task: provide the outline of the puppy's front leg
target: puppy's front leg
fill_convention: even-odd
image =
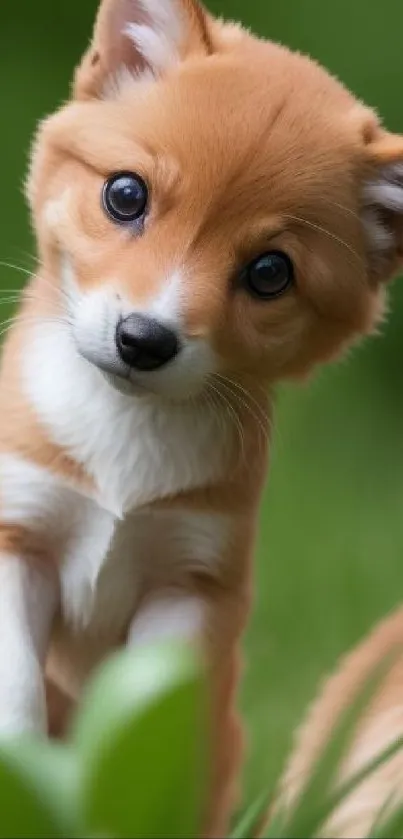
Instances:
[[[57,603],[58,593],[57,580],[38,565],[27,561],[21,556],[6,552],[0,552],[0,737],[27,732],[46,733],[47,719],[43,670],[51,625]]]
[[[196,643],[201,641],[205,624],[206,606],[202,599],[196,595],[178,589],[170,589],[157,593],[147,600],[131,624],[128,638],[129,644],[134,646],[161,641],[175,640]]]
[[[152,641],[176,639],[193,644],[206,653],[210,693],[210,768],[208,799],[206,803],[204,822],[200,834],[206,839],[225,836],[236,795],[235,786],[238,776],[242,745],[241,728],[235,708],[235,698],[239,672],[238,645],[247,610],[244,598],[217,589],[214,585],[209,591],[203,585],[203,591],[196,594],[181,590],[158,593],[145,604],[132,623],[129,634],[129,643],[136,645]]]

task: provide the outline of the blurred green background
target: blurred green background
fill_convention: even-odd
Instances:
[[[256,578],[256,607],[247,640],[245,677],[242,701],[251,737],[246,781],[247,791],[258,790],[288,746],[291,731],[321,677],[335,662],[339,654],[354,642],[379,618],[403,598],[403,284],[396,283],[391,296],[391,315],[382,335],[367,342],[343,364],[323,372],[308,386],[284,389],[279,395],[270,483],[262,511],[262,524]],[[34,249],[22,192],[31,135],[37,120],[66,98],[71,71],[87,43],[97,0],[22,0],[2,5],[0,41],[1,89],[1,118],[0,141],[3,193],[0,215],[0,259],[32,269]],[[403,131],[403,101],[402,0],[385,0],[381,3],[356,0],[210,0],[211,10],[243,21],[265,35],[315,56],[380,113],[390,128]],[[22,283],[23,275],[5,266],[0,268],[0,289],[14,289]],[[7,305],[2,305],[2,321],[10,314]]]

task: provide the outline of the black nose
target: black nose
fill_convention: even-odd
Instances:
[[[138,314],[132,314],[118,322],[116,333],[116,344],[119,355],[123,362],[132,368],[143,371],[157,370],[171,360],[179,352],[179,340],[174,332],[154,319]]]

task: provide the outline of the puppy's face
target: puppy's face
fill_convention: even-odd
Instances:
[[[35,152],[29,190],[42,253],[63,289],[69,324],[78,352],[106,373],[114,386],[132,393],[150,392],[183,399],[201,391],[211,376],[250,377],[266,382],[306,373],[318,362],[329,359],[376,324],[382,312],[384,284],[399,268],[403,236],[403,141],[384,132],[374,116],[314,62],[269,43],[259,41],[240,29],[219,24],[189,0],[103,0],[92,44],[76,76],[74,101],[43,125]]]

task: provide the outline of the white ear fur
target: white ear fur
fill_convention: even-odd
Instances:
[[[137,0],[137,2],[132,2],[134,19],[128,20],[124,26],[122,34],[130,39],[135,49],[142,57],[148,69],[157,75],[170,67],[173,63],[179,59],[179,51],[181,42],[184,36],[185,22],[179,12],[178,6],[171,0]],[[145,22],[138,22],[138,15],[135,8],[136,4],[144,14],[139,17]]]
[[[152,78],[159,77],[173,65],[194,51],[209,52],[207,17],[197,0],[101,0],[92,43],[76,73],[74,93],[77,98],[97,97],[109,95],[118,89],[121,81],[141,77]]]
[[[388,280],[398,269],[400,264],[403,260],[403,160],[379,167],[378,173],[365,183],[362,199],[362,216],[367,243],[371,276],[378,281]]]

